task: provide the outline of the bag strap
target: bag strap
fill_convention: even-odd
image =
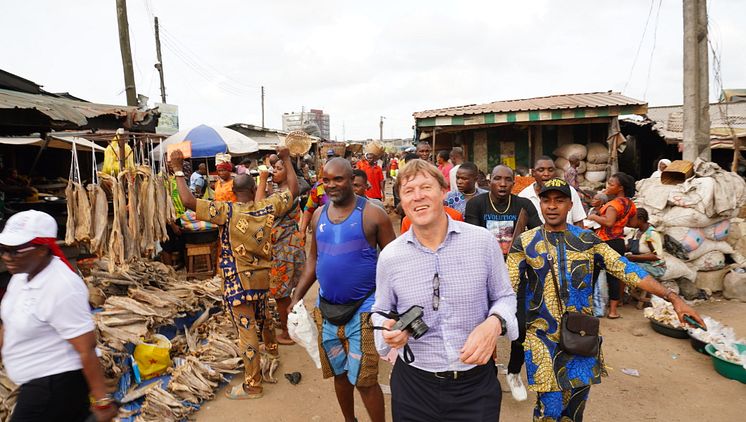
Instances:
[[[547,239],[546,229],[542,226],[542,235],[545,246],[547,257],[555,290],[556,295],[558,300],[558,304],[560,309],[560,313],[564,312],[563,305],[556,274],[554,266],[555,260],[553,256],[550,251],[550,244]]]

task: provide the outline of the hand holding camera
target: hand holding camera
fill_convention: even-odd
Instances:
[[[387,314],[379,312],[379,313],[389,318],[382,323],[384,328],[383,335],[384,341],[391,347],[396,348],[400,348],[407,344],[410,335],[415,339],[419,339],[427,332],[429,328],[422,318],[424,314],[422,306],[413,306],[401,315],[394,312]]]
[[[408,343],[409,336],[408,331],[404,330],[392,330],[392,327],[398,322],[392,319],[388,319],[383,322],[383,327],[387,328],[382,333],[384,341],[392,348],[401,348]]]

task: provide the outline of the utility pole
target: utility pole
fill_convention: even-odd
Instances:
[[[167,103],[166,99],[164,75],[161,52],[161,48],[159,32],[159,22],[158,17],[154,17],[155,33],[155,37],[157,58],[157,62],[154,67],[158,70],[160,78],[160,82],[161,98],[163,104]]]
[[[265,126],[265,118],[264,101],[265,95],[264,86],[261,86],[261,126],[263,130]]]
[[[383,126],[385,117],[384,116],[380,116],[379,125],[379,140],[382,144],[383,142]]]
[[[128,106],[138,106],[135,83],[131,50],[129,36],[126,0],[116,0],[117,15],[119,34],[120,48],[124,74],[125,88]]]
[[[683,125],[683,160],[693,161],[699,158],[709,161],[711,158],[710,139],[709,94],[708,45],[706,0],[683,0],[684,35],[683,62],[684,66]]]

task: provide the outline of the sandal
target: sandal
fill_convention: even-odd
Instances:
[[[231,400],[238,400],[257,399],[263,397],[263,392],[261,387],[248,387],[249,391],[247,392],[243,385],[239,384],[225,390],[224,396]]]
[[[276,339],[278,344],[281,345],[295,345],[296,343],[291,338],[287,337],[277,336]]]
[[[608,315],[607,318],[610,319],[619,319],[623,317],[620,315]]]

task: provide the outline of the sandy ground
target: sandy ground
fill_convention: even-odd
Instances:
[[[713,370],[710,358],[693,351],[688,341],[665,337],[653,331],[641,312],[628,305],[620,310],[624,318],[617,320],[601,320],[604,339],[603,348],[610,375],[599,385],[593,387],[585,414],[588,421],[612,421],[617,420],[640,421],[743,421],[746,408],[746,385],[722,377]],[[205,403],[204,408],[195,414],[197,421],[210,422],[231,420],[294,421],[343,421],[337,405],[331,380],[324,380],[300,346],[281,346],[282,363],[278,371],[279,384],[265,386],[265,396],[257,400],[236,402],[224,399],[222,389],[215,400]],[[696,307],[702,313],[733,326],[740,335],[746,335],[746,303],[719,300],[701,304]],[[509,392],[503,392],[502,420],[530,420],[536,395],[530,393],[527,401],[521,403],[515,402]],[[391,365],[381,360],[379,380],[382,385],[388,385]],[[507,363],[509,349],[506,340],[498,343],[498,363]],[[301,371],[303,377],[300,384],[293,386],[282,376],[285,372]],[[368,421],[362,403],[356,393],[356,409],[359,422]],[[631,377],[620,372],[622,368],[632,368],[640,371],[640,377]],[[390,421],[390,396],[386,395],[387,414]],[[310,292],[305,304],[311,305],[314,294]],[[500,383],[507,389],[504,376],[499,375]]]
[[[592,388],[585,414],[586,421],[746,421],[746,384],[726,379],[714,371],[710,357],[695,352],[688,341],[666,337],[654,332],[639,310],[628,304],[620,310],[623,318],[616,320],[602,319],[603,349],[610,374],[600,384]],[[281,346],[281,365],[277,371],[278,385],[266,385],[264,398],[248,401],[229,401],[220,390],[215,400],[206,403],[195,415],[197,421],[204,422],[257,420],[264,421],[344,421],[337,404],[332,381],[322,379],[321,370],[317,370],[301,346]],[[723,300],[712,300],[696,306],[701,315],[707,315],[735,328],[737,334],[746,338],[746,303]],[[501,414],[503,421],[530,421],[536,395],[530,392],[528,400],[519,403],[513,400],[508,391],[504,391]],[[379,383],[387,387],[389,383],[391,364],[380,360]],[[498,344],[498,363],[508,364],[509,343],[502,338]],[[282,375],[295,371],[302,372],[302,381],[293,387]],[[356,393],[356,416],[360,422],[369,420],[359,397]],[[315,301],[317,290],[314,286],[305,299],[306,306],[311,309]],[[638,369],[640,376],[634,377],[621,373],[622,368]],[[390,395],[385,395],[387,414],[390,421]],[[499,380],[506,390],[507,386],[504,376],[499,374]],[[392,217],[396,230],[399,230],[398,219]],[[241,382],[235,378],[232,384]]]

